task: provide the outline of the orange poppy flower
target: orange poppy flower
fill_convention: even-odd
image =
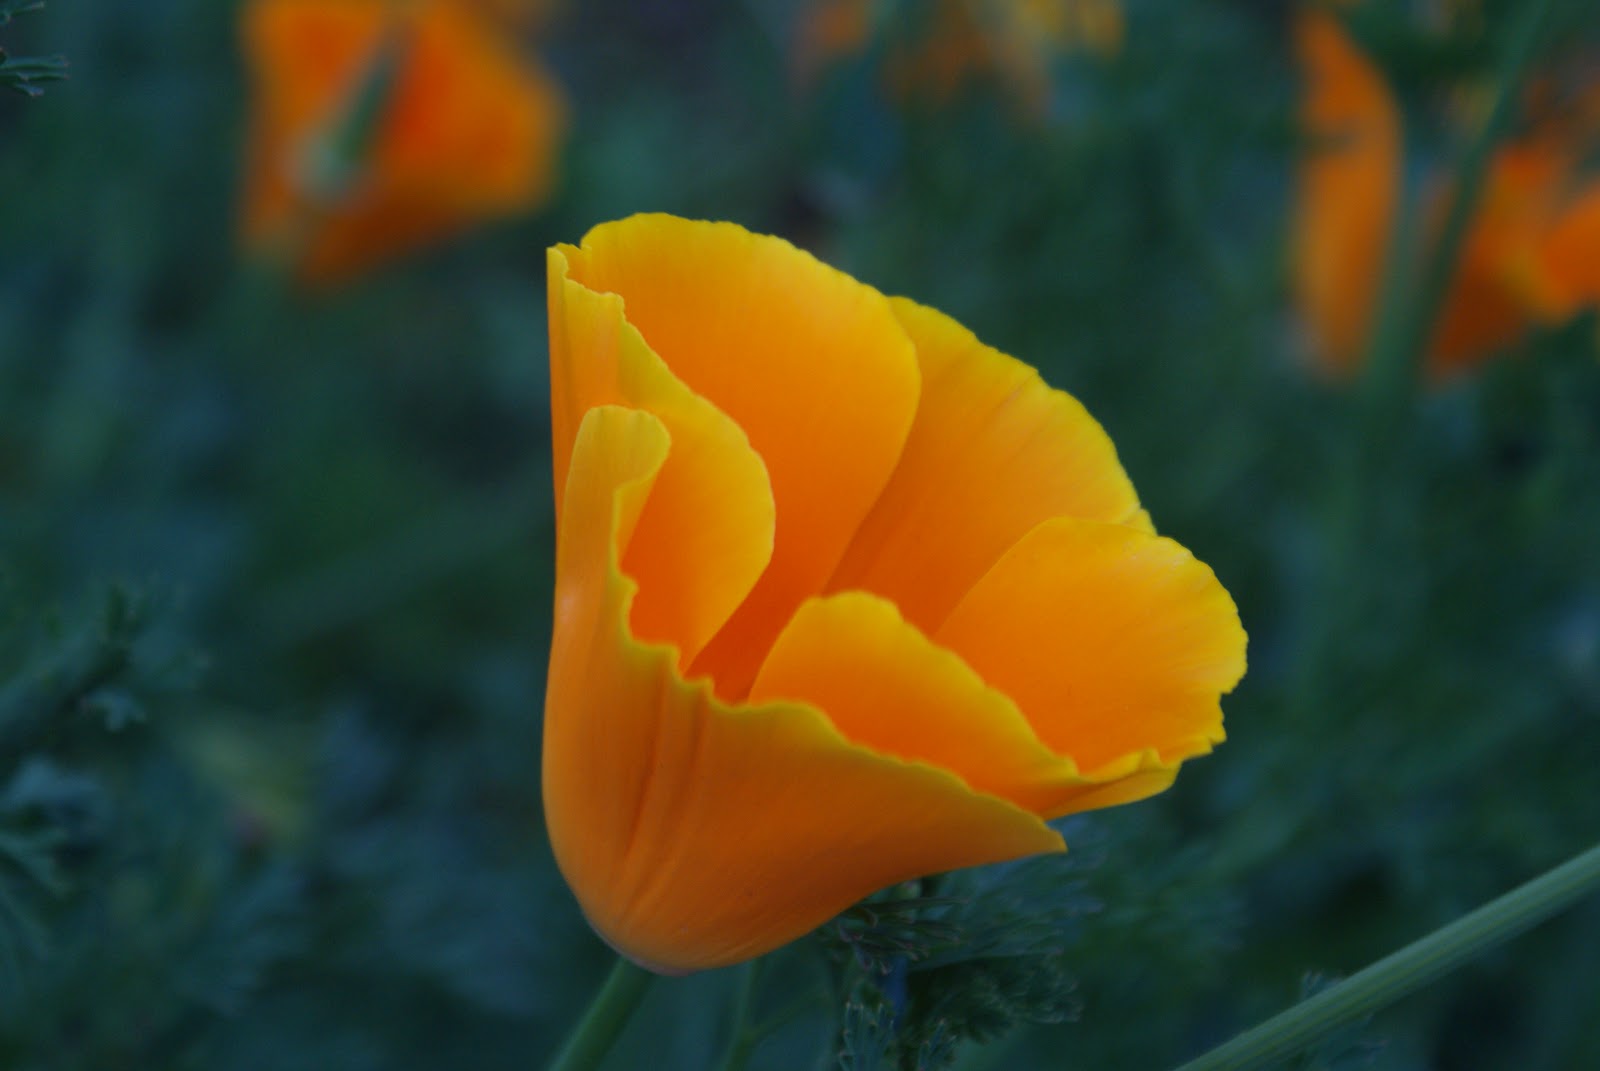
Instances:
[[[1109,55],[1120,47],[1123,33],[1123,15],[1117,0],[941,0],[931,8],[927,25],[891,48],[886,71],[892,89],[901,98],[925,93],[938,101],[949,98],[970,81],[990,77],[1000,84],[1027,110],[1037,115],[1047,111],[1052,87],[1051,66],[1063,52],[1086,49]],[[833,60],[862,52],[872,40],[871,0],[817,0],[804,11],[795,39],[793,66],[802,85]]]
[[[242,218],[242,238],[248,246],[290,258],[308,282],[340,281],[381,261],[449,236],[481,221],[526,210],[549,195],[565,112],[563,95],[543,70],[517,53],[501,28],[462,0],[255,0],[244,10],[243,43],[253,87]]]
[[[1361,360],[1370,338],[1400,193],[1403,148],[1398,107],[1383,78],[1330,12],[1306,9],[1297,16],[1296,39],[1307,82],[1302,118],[1315,144],[1300,167],[1294,270],[1297,299],[1318,356],[1333,369],[1348,372]],[[1482,199],[1463,244],[1452,285],[1429,343],[1428,365],[1435,376],[1470,366],[1514,341],[1535,323],[1560,320],[1600,297],[1600,274],[1593,266],[1600,251],[1600,186],[1582,187],[1576,176],[1581,153],[1574,133],[1564,123],[1538,127],[1500,149],[1490,164]],[[1451,191],[1448,183],[1436,181],[1427,192],[1428,219],[1438,222]]]
[[[1181,763],[1223,740],[1219,698],[1243,675],[1245,639],[1234,605],[1211,571],[1176,543],[1154,534],[1104,432],[1077,402],[933,309],[881,295],[786,243],[729,225],[644,215],[594,228],[580,244],[549,251],[553,452],[558,521],[555,609],[543,756],[545,814],[557,862],[595,929],[618,950],[653,969],[681,972],[740,962],[798,937],[875,890],[915,876],[1063,848],[1047,818],[1142,798],[1168,787]]]

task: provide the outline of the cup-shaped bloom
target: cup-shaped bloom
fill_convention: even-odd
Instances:
[[[332,283],[483,221],[527,210],[547,198],[553,183],[556,152],[565,122],[565,96],[542,68],[519,52],[512,31],[469,0],[252,0],[243,11],[242,42],[252,87],[241,221],[242,240],[250,248],[288,258],[309,283]]]
[[[1294,260],[1297,299],[1317,356],[1332,369],[1346,371],[1358,364],[1370,341],[1400,199],[1403,151],[1399,106],[1382,75],[1329,10],[1307,9],[1296,16],[1297,49],[1306,80],[1302,122],[1312,143],[1300,168]],[[1436,375],[1469,367],[1513,342],[1536,323],[1562,320],[1600,297],[1600,186],[1581,177],[1587,131],[1535,118],[1526,133],[1496,151],[1428,348],[1429,369]],[[1437,176],[1425,186],[1426,238],[1435,239],[1455,185]]]
[[[557,862],[594,928],[615,947],[642,964],[673,972],[715,967],[759,955],[807,932],[872,891],[915,876],[1063,848],[1046,818],[1138,799],[1168,787],[1180,764],[1223,739],[1219,699],[1243,674],[1245,638],[1232,602],[1211,571],[1176,543],[1154,534],[1106,434],[1077,402],[938,312],[873,290],[782,241],[729,225],[644,215],[594,228],[579,245],[549,251],[553,458],[558,520],[555,607],[543,756],[545,816]]]

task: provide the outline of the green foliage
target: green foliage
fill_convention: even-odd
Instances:
[[[850,994],[841,1027],[840,1052],[855,1060],[879,1059],[898,1069],[949,1067],[964,1043],[989,1044],[1026,1025],[1077,1022],[1083,1011],[1077,963],[1149,960],[1153,953],[1176,965],[1187,960],[1195,969],[1184,985],[1192,987],[1231,939],[1237,923],[1227,898],[1193,880],[1194,860],[1133,873],[1112,862],[1136,847],[1139,830],[1117,831],[1080,819],[1065,823],[1064,832],[1073,846],[1070,853],[950,874],[886,892],[847,912],[818,935],[839,973],[838,989]]]
[[[252,858],[217,799],[159,739],[142,714],[147,701],[169,701],[190,683],[189,660],[173,653],[156,622],[160,603],[129,589],[113,585],[88,612],[41,624],[20,622],[10,631],[11,665],[0,692],[0,726],[6,777],[0,801],[0,931],[0,947],[6,954],[0,1017],[0,1051],[9,1067],[71,1068],[171,1060],[213,1017],[236,1014],[260,986],[268,970],[297,946],[298,895],[290,874]]]
[[[842,1071],[895,1071],[898,1065],[893,1056],[896,1040],[891,1026],[894,1012],[888,1001],[876,987],[864,983],[846,1000],[841,1017],[839,1064]]]
[[[142,599],[125,589],[114,587],[108,591],[97,613],[73,635],[50,635],[48,651],[35,656],[36,664],[20,666],[0,691],[0,752],[17,753],[36,744],[66,721],[77,717],[96,716],[110,729],[116,730],[137,719],[137,705],[122,692],[115,690],[116,681],[130,670],[134,644],[143,625]]]
[[[41,957],[48,943],[45,928],[29,901],[36,895],[59,897],[66,893],[67,883],[57,856],[70,840],[82,840],[81,827],[92,822],[98,800],[93,783],[67,775],[42,760],[20,768],[6,790],[3,803],[6,823],[0,838],[0,855],[8,866],[0,885],[0,909],[5,914],[0,923],[6,967],[13,986],[19,981],[23,965],[21,956]],[[69,823],[80,828],[80,836],[75,839],[66,827]],[[36,816],[49,816],[54,822],[40,822]]]
[[[1078,396],[1107,427],[1157,524],[1216,567],[1252,636],[1250,676],[1226,704],[1230,740],[1157,799],[1063,823],[1070,853],[891,889],[758,966],[656,983],[609,1066],[672,1068],[854,1069],[1171,1066],[1285,1006],[1306,973],[1346,974],[1591,843],[1600,827],[1600,553],[1600,371],[1592,316],[1530,333],[1499,361],[1424,394],[1379,470],[1352,495],[1337,485],[1363,421],[1350,393],[1307,372],[1284,285],[1297,77],[1273,6],[1129,0],[1124,51],[1113,60],[1063,54],[1048,116],[1028,120],[981,82],[936,105],[886,94],[878,53],[843,60],[799,94],[782,51],[797,4],[583,4],[543,43],[577,103],[560,198],[540,213],[315,296],[237,269],[232,234],[244,100],[232,4],[155,0],[137,5],[61,3],[4,27],[74,57],[72,90],[6,114],[0,187],[0,1065],[32,1071],[150,1066],[212,1071],[526,1069],[550,1054],[603,975],[610,953],[590,936],[541,839],[538,750],[552,555],[542,279],[544,246],[641,208],[727,218],[788,236],[875,285],[944,309]],[[1600,1067],[1593,907],[1539,930],[1303,1059],[1306,1068]],[[1403,86],[1426,164],[1447,168],[1453,143],[1439,112],[1491,68],[1492,42],[1520,5],[1495,2],[1473,21],[1436,30],[1424,5],[1363,4],[1356,23]],[[1595,20],[1575,3],[1566,45],[1594,44]]]
[[[0,86],[29,97],[39,97],[43,92],[39,84],[61,79],[66,76],[66,60],[60,56],[34,57],[13,57],[0,48]],[[16,15],[38,10],[44,6],[43,0],[0,0],[0,27],[8,24]]]

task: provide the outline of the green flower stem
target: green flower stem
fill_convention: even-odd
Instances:
[[[1494,151],[1510,127],[1519,106],[1525,74],[1540,49],[1556,5],[1553,0],[1540,0],[1527,4],[1512,31],[1497,75],[1490,113],[1460,161],[1458,180],[1450,197],[1444,224],[1427,260],[1418,287],[1409,293],[1391,288],[1389,307],[1384,308],[1367,363],[1365,385],[1369,402],[1391,420],[1403,413],[1429,340],[1456,275],[1461,250],[1480,203]],[[1407,255],[1406,242],[1396,242],[1396,254]]]
[[[1557,4],[1552,0],[1528,0],[1507,36],[1488,115],[1459,161],[1456,180],[1437,239],[1427,242],[1415,183],[1403,183],[1385,261],[1381,302],[1363,370],[1348,450],[1337,461],[1327,503],[1327,543],[1314,598],[1320,610],[1313,621],[1290,690],[1288,716],[1304,720],[1319,708],[1344,673],[1338,657],[1368,619],[1369,586],[1352,581],[1362,575],[1362,559],[1385,553],[1385,531],[1395,531],[1394,518],[1384,515],[1382,487],[1404,486],[1418,477],[1407,468],[1406,436],[1413,433],[1412,413],[1427,348],[1458,269],[1461,253],[1480,203],[1496,149],[1516,115],[1527,71],[1546,40]],[[1303,799],[1290,812],[1275,817],[1275,835],[1224,849],[1217,865],[1224,873],[1248,871],[1284,848],[1316,817]],[[1285,749],[1276,762],[1281,776],[1295,777],[1294,757]]]
[[[597,1067],[612,1047],[643,997],[655,975],[620,955],[604,983],[581,1020],[572,1031],[560,1052],[549,1065],[549,1071],[590,1071]]]
[[[1373,490],[1405,455],[1401,440],[1407,432],[1428,345],[1457,272],[1462,249],[1478,209],[1495,152],[1517,112],[1526,72],[1539,51],[1556,5],[1554,0],[1531,0],[1512,29],[1496,79],[1489,114],[1462,157],[1441,230],[1433,243],[1424,242],[1418,191],[1404,183],[1385,262],[1381,303],[1360,382],[1358,429],[1333,490],[1330,548],[1321,603],[1330,608],[1314,641],[1298,691],[1301,706],[1312,704],[1326,691],[1326,652],[1340,643],[1357,611],[1349,600],[1360,592],[1347,584],[1363,541],[1371,536]]]
[[[806,1014],[826,1010],[827,1001],[819,1001],[816,995],[812,994],[797,999],[765,1018],[748,1025],[727,1054],[720,1071],[744,1071],[757,1047],[769,1037]]]
[[[344,102],[343,111],[323,136],[313,141],[302,164],[303,172],[300,178],[312,201],[324,205],[336,202],[361,172],[376,140],[392,101],[405,53],[410,46],[408,29],[398,20],[391,19],[385,26],[384,35],[351,94]]]
[[[1600,849],[1599,845],[1368,967],[1179,1068],[1178,1071],[1250,1071],[1296,1055],[1341,1026],[1383,1008],[1491,948],[1600,891]]]

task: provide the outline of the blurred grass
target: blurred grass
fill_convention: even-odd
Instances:
[[[981,85],[938,108],[886,99],[869,55],[834,67],[807,97],[792,93],[779,49],[785,5],[612,0],[577,6],[539,48],[566,80],[576,111],[559,199],[541,214],[477,234],[325,296],[284,292],[234,263],[232,217],[243,104],[230,3],[164,0],[131,5],[59,1],[4,28],[8,51],[68,54],[72,76],[36,101],[0,99],[0,668],[22,680],[121,578],[153,590],[160,610],[110,688],[149,709],[149,724],[109,734],[84,720],[37,744],[55,772],[0,753],[17,822],[77,815],[83,840],[66,897],[23,890],[50,937],[0,997],[0,1065],[30,1068],[522,1067],[552,1050],[606,964],[547,858],[538,808],[538,737],[551,584],[542,250],[600,221],[644,208],[731,219],[790,237],[877,287],[942,308],[1082,399],[1109,430],[1157,523],[1218,570],[1251,630],[1251,673],[1227,706],[1230,742],[1159,799],[1094,818],[1071,838],[1098,856],[1086,880],[1102,907],[1072,937],[1080,1018],[963,1053],[959,1067],[1156,1067],[1175,1063],[1292,1001],[1305,971],[1348,972],[1590,844],[1600,829],[1600,484],[1600,373],[1592,318],[1531,336],[1510,356],[1422,398],[1364,493],[1371,519],[1339,575],[1327,576],[1335,481],[1362,428],[1357,400],[1307,372],[1283,283],[1296,84],[1278,5],[1133,2],[1122,56],[1062,64],[1054,118],[1031,124]],[[1457,1069],[1600,1067],[1600,907],[1591,904],[1375,1019],[1376,1067]],[[735,978],[719,973],[655,988],[612,1066],[708,1067],[722,1049]],[[1485,4],[1483,29],[1452,50],[1393,50],[1414,96],[1480,70],[1511,4]],[[763,1042],[753,1067],[811,1067],[831,1057],[821,1009]],[[803,949],[765,967],[759,1007],[825,983]],[[1322,642],[1328,590],[1340,592],[1339,630]],[[1361,1047],[1305,1066],[1361,1066]]]

